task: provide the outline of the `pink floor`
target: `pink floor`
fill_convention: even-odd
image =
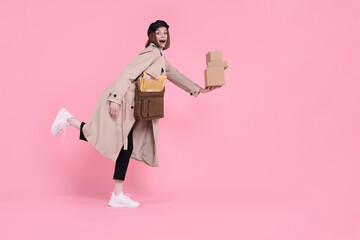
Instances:
[[[326,201],[326,199],[316,199],[309,196],[297,197],[282,197],[260,196],[245,197],[217,192],[212,195],[200,195],[190,194],[186,195],[166,194],[154,196],[137,195],[132,198],[141,202],[141,206],[136,209],[107,207],[108,196],[59,196],[45,199],[35,198],[1,200],[1,239],[104,239],[108,238],[127,239],[265,239],[327,239],[359,239],[360,235],[359,222],[359,214],[351,211],[342,211],[350,208],[340,201]]]

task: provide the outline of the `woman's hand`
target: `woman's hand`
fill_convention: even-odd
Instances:
[[[114,102],[110,102],[109,112],[110,114],[113,118],[117,118],[120,108],[120,105],[119,104]]]
[[[200,89],[201,94],[202,93],[206,93],[216,89],[220,87],[221,86],[211,86],[204,88]]]

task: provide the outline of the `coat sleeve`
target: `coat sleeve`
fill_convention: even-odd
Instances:
[[[192,81],[180,72],[167,61],[166,62],[166,71],[167,79],[185,91],[191,93],[189,94],[196,97],[199,95],[201,87],[197,84]]]
[[[134,80],[154,62],[161,56],[159,51],[156,51],[156,49],[147,48],[142,51],[134,58],[124,68],[120,73],[115,82],[113,88],[109,94],[107,100],[113,102],[120,104],[127,91],[131,85]]]

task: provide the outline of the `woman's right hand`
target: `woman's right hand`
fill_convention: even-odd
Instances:
[[[109,112],[110,114],[113,118],[117,118],[120,108],[120,105],[119,104],[114,102],[110,102]]]
[[[204,88],[200,89],[201,94],[202,93],[206,93],[214,90],[220,87],[221,86],[211,86]]]

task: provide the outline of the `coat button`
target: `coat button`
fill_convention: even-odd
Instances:
[[[135,106],[131,106],[131,109],[135,108],[133,107]]]
[[[190,95],[193,95],[191,92]]]
[[[118,95],[114,94],[113,97],[116,97]]]

